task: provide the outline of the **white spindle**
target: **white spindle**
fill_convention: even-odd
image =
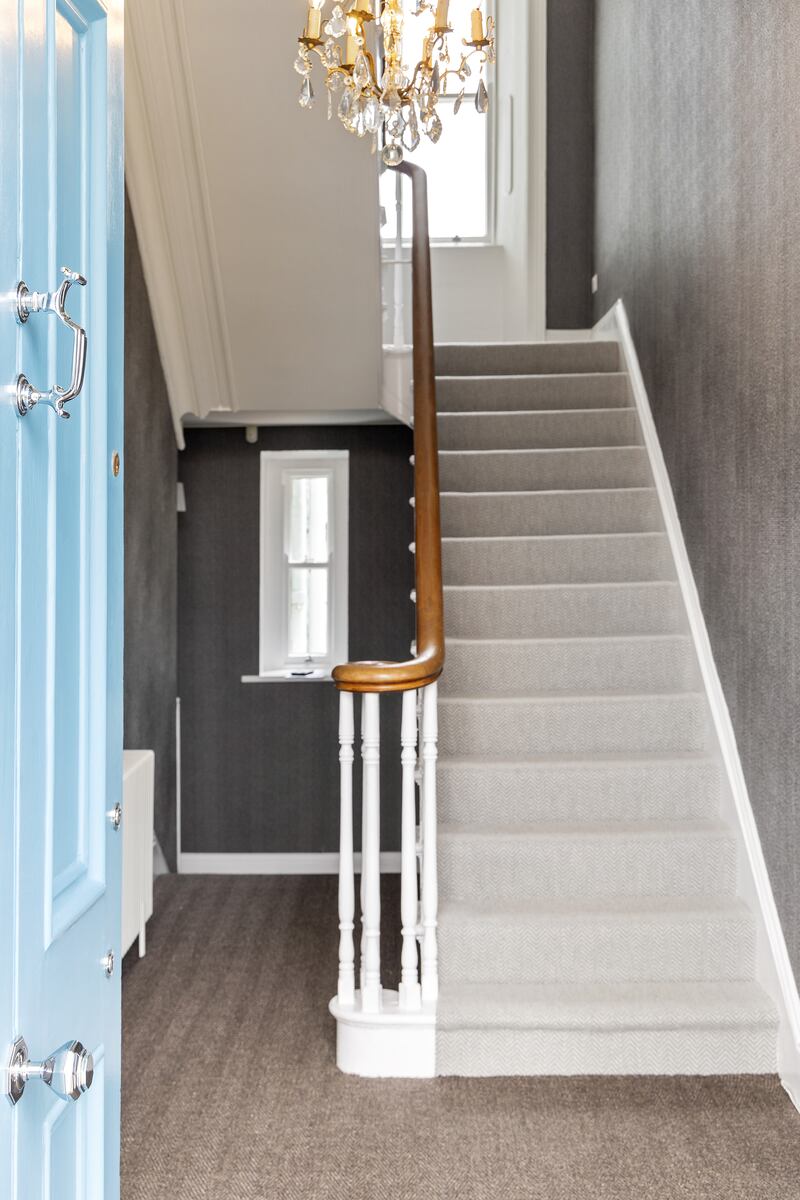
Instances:
[[[437,1002],[438,986],[437,918],[438,912],[437,850],[436,773],[438,729],[437,704],[437,684],[433,683],[424,688],[422,719],[422,889],[422,1000],[425,1005]]]
[[[364,919],[365,903],[365,875],[364,866],[367,856],[367,834],[368,818],[367,807],[364,801],[364,780],[362,771],[361,838],[361,865],[359,895],[361,922],[359,977],[359,985],[363,996],[365,980],[366,958],[365,950],[366,940]],[[362,694],[360,709],[360,729],[362,765],[365,757],[365,731],[366,711],[365,698]]]
[[[339,952],[338,1000],[342,1005],[354,1005],[355,994],[354,908],[355,904],[354,881],[353,822],[354,703],[352,693],[341,692],[339,720],[340,768],[340,843],[338,900],[340,937]]]
[[[416,843],[416,797],[415,774],[417,758],[417,724],[416,691],[405,691],[402,700],[401,742],[402,784],[401,845],[401,917],[402,927],[401,980],[399,990],[399,1006],[404,1009],[416,1009],[420,1007],[421,997],[418,975],[417,937],[418,903]]]
[[[363,700],[364,719],[363,726],[363,819],[366,823],[363,844],[362,874],[363,892],[362,924],[363,930],[363,966],[362,1009],[367,1012],[378,1012],[381,1008],[382,996],[380,971],[380,730],[379,694],[367,693]]]

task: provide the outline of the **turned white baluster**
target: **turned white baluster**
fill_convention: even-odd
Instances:
[[[361,837],[361,866],[359,892],[359,899],[361,918],[360,954],[359,973],[359,983],[362,994],[364,989],[366,960],[365,949],[366,944],[365,935],[364,913],[365,909],[365,875],[364,866],[367,855],[367,836],[368,818],[367,807],[364,801],[364,780],[362,771]],[[360,709],[360,729],[362,768],[365,754],[365,728],[366,712],[365,697],[362,695]]]
[[[364,717],[363,732],[363,818],[366,823],[362,865],[363,899],[362,919],[363,935],[363,963],[362,1007],[365,1012],[377,1012],[381,1010],[382,996],[380,972],[380,731],[379,694],[367,692],[363,699]]]
[[[436,772],[438,729],[437,702],[437,683],[425,687],[423,694],[422,729],[422,941],[422,1002],[430,1005],[437,1001],[438,993],[437,919],[438,915]]]
[[[402,927],[401,980],[399,988],[399,1002],[402,1009],[417,1009],[422,1004],[418,972],[417,935],[418,904],[416,842],[416,790],[415,773],[417,758],[417,724],[416,691],[403,692],[401,729],[402,797],[401,830],[401,917]]]
[[[354,921],[355,895],[354,886],[353,820],[354,705],[352,693],[341,692],[339,721],[340,767],[340,844],[338,901],[340,937],[339,952],[338,1000],[344,1005],[353,1005],[355,996],[355,970]]]

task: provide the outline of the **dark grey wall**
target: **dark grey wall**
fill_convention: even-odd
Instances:
[[[734,726],[776,897],[796,970],[800,970],[800,387],[800,238],[800,4],[795,0],[597,0],[597,263],[600,279],[598,316],[622,295],[627,305]]]
[[[548,0],[547,103],[548,109],[547,190],[547,328],[581,329],[592,325],[591,279],[593,272],[594,153],[594,0]]]
[[[155,752],[155,822],[157,835],[172,868],[175,864],[175,698],[177,694],[177,527],[176,506],[177,450],[132,217],[127,208],[125,254],[125,620],[124,677],[124,743],[127,748],[152,748]]]
[[[410,431],[400,426],[262,429],[256,446],[245,442],[244,430],[188,429],[186,451],[181,455],[180,475],[186,489],[187,511],[179,520],[179,681],[182,709],[182,777],[183,849],[188,852],[317,852],[338,850],[338,697],[332,683],[241,683],[241,676],[258,672],[259,530],[259,453],[265,449],[346,449],[350,451],[349,633],[351,658],[406,657],[413,634],[413,611],[408,599],[413,583],[413,561],[407,547],[412,538]],[[397,847],[399,828],[399,697],[382,700],[382,844],[388,849]]]

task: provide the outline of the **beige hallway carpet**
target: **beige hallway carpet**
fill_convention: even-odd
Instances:
[[[497,1200],[797,1200],[800,1195],[800,1118],[774,1077],[501,1079],[442,1078],[430,1081],[368,1081],[341,1076],[334,1063],[335,1026],[326,1009],[336,981],[336,879],[329,877],[171,877],[157,880],[156,914],[148,928],[147,958],[127,957],[123,972],[123,1200]],[[397,880],[384,880],[384,929],[399,928]],[[383,947],[387,963],[399,961],[396,938]]]

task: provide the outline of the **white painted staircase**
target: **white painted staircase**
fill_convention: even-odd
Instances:
[[[776,1068],[777,1013],[756,979],[755,919],[739,896],[736,833],[722,820],[720,759],[656,489],[617,343],[593,341],[519,346],[441,346],[437,358],[447,658],[439,696],[439,997],[436,1021],[436,1072],[466,1075],[774,1072]]]

